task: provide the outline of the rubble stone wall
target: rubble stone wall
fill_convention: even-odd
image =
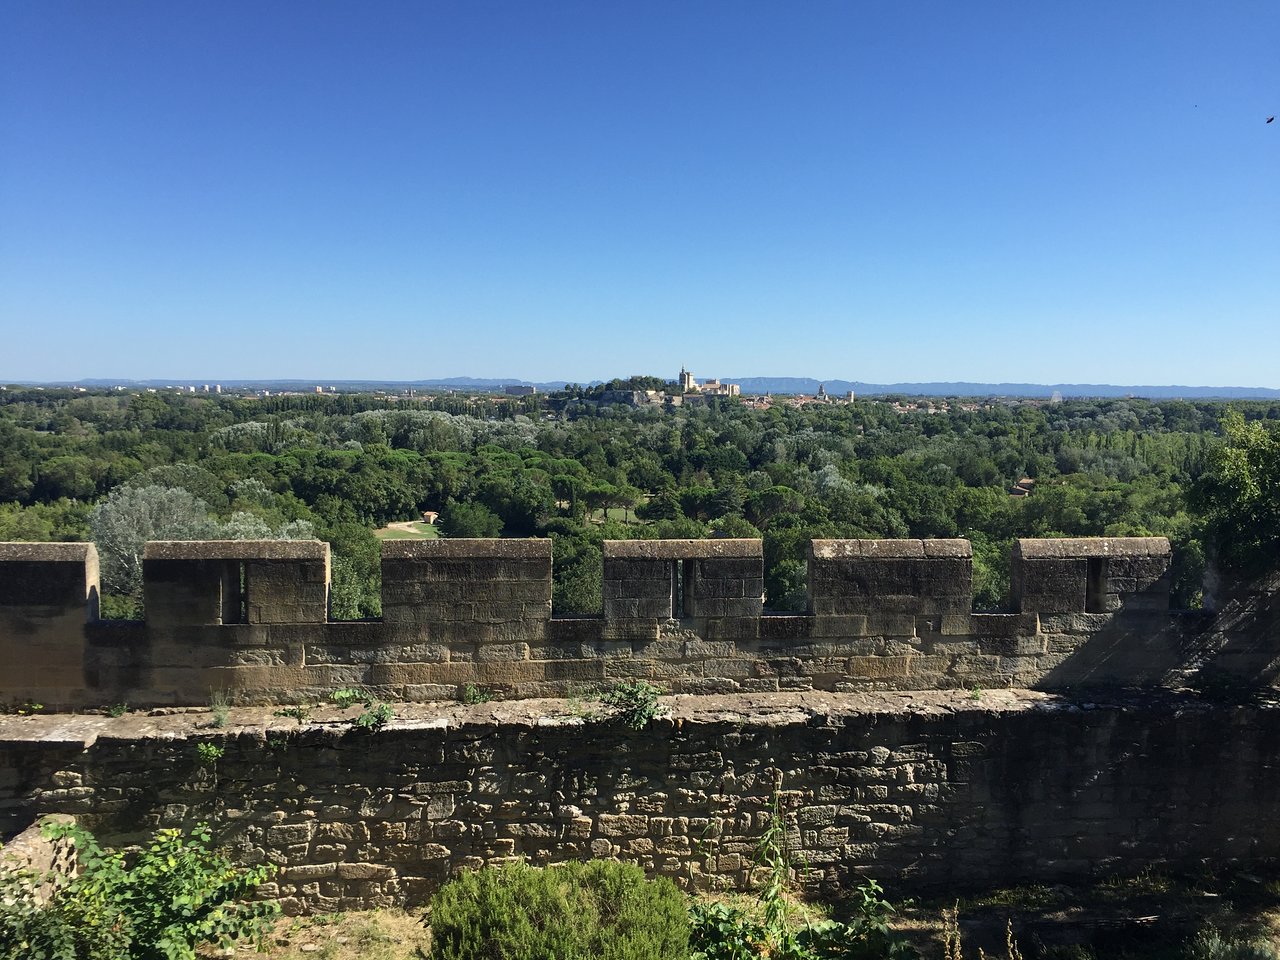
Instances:
[[[1069,881],[1160,867],[1247,862],[1280,856],[1280,710],[1274,705],[1229,706],[1167,692],[1085,701],[1031,692],[997,691],[975,696],[958,692],[859,694],[814,693],[674,698],[671,714],[638,731],[573,714],[564,701],[408,708],[379,733],[362,733],[333,716],[298,725],[261,708],[234,709],[226,729],[210,729],[203,715],[0,717],[0,825],[8,837],[44,814],[73,814],[112,843],[138,841],[155,828],[209,821],[240,861],[276,863],[280,870],[265,892],[295,912],[422,903],[454,870],[521,857],[533,862],[617,856],[699,891],[746,886],[775,788],[808,883],[817,890],[846,889],[866,875],[884,880],[893,896],[1012,883]],[[225,751],[215,764],[201,763],[196,746],[215,741]]]

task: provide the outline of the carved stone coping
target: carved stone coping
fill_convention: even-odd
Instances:
[[[259,541],[151,541],[146,544],[144,550],[144,560],[200,561],[205,560],[285,561],[327,560],[330,548],[329,543],[317,540],[283,541],[279,540]]]
[[[1068,559],[1121,556],[1166,557],[1172,555],[1169,539],[1162,537],[1129,537],[1125,538],[1082,538],[1020,539],[1015,541],[1014,554],[1025,559]]]
[[[0,562],[84,562],[91,559],[96,562],[98,557],[95,545],[91,543],[77,542],[37,543],[29,542],[0,542]]]
[[[810,557],[820,560],[856,559],[898,559],[969,558],[973,555],[970,541],[962,539],[855,539],[851,540],[812,540]]]
[[[763,558],[762,540],[756,539],[719,539],[691,540],[604,540],[603,545],[603,555],[605,559],[681,560],[688,559],[744,559]]]
[[[549,559],[552,554],[552,540],[547,538],[502,539],[498,538],[461,538],[457,539],[415,540],[387,540],[382,542],[382,559],[387,560],[509,559],[522,560]]]

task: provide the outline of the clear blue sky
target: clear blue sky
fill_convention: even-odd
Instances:
[[[409,379],[462,375],[584,380],[640,372],[673,375],[683,363],[700,376],[799,375],[860,380],[996,380],[1280,386],[1280,122],[1263,122],[1280,111],[1280,2],[749,2],[233,2],[0,0],[0,380],[90,377]]]

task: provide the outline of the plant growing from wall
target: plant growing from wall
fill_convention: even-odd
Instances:
[[[660,689],[643,680],[616,682],[601,698],[602,702],[613,710],[612,717],[631,729],[638,730],[643,729],[657,716],[663,715],[668,712],[666,707],[658,703],[658,697],[663,693]]]
[[[329,697],[340,709],[346,709],[358,702],[367,705],[374,702],[373,696],[367,691],[359,688],[345,687],[334,690]]]
[[[470,705],[476,705],[492,701],[495,698],[493,692],[487,689],[468,682],[463,686],[460,699],[463,704]]]
[[[274,872],[271,866],[239,868],[211,848],[209,828],[200,824],[187,837],[177,830],[160,830],[144,848],[127,861],[123,853],[103,850],[91,833],[73,824],[46,825],[45,837],[74,844],[78,871],[74,876],[0,869],[0,960],[196,960],[198,947],[211,944],[225,947],[240,939],[260,939],[279,910],[273,902],[243,903]]]
[[[275,710],[273,715],[282,718],[292,718],[300,725],[304,724],[310,719],[311,711],[309,707],[299,705],[297,706],[290,706]]]
[[[210,723],[212,727],[219,729],[224,728],[227,724],[229,717],[230,700],[227,691],[219,689],[210,690],[210,708],[212,716]]]
[[[196,747],[197,758],[202,765],[207,766],[216,766],[217,762],[225,755],[225,748],[219,744],[208,742],[199,742]]]
[[[363,710],[351,720],[354,727],[369,732],[376,732],[380,730],[394,718],[394,711],[386,702],[367,703]]]
[[[38,713],[44,709],[44,704],[35,702],[30,700],[24,700],[4,704],[0,704],[0,714],[7,714],[21,716],[26,716]]]

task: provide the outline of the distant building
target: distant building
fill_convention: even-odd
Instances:
[[[707,396],[740,396],[740,385],[736,384],[722,383],[716,378],[709,379],[700,386],[691,373],[683,368],[680,372],[680,387],[686,393],[695,393]]]
[[[506,396],[528,396],[537,394],[537,386],[515,385],[507,385],[503,388]]]

